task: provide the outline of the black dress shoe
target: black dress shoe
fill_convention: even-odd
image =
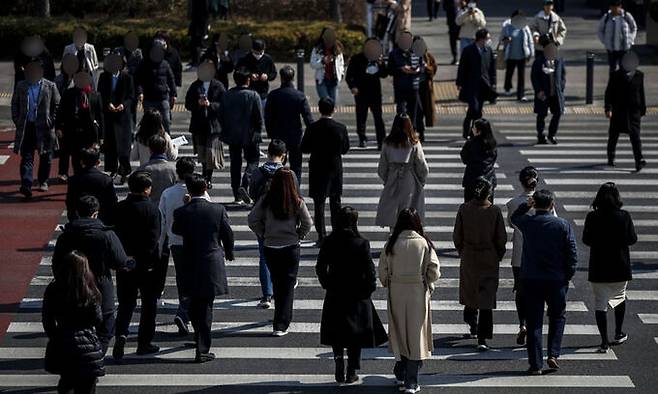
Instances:
[[[607,165],[610,167],[614,167],[616,166],[614,160],[608,160]]]
[[[359,147],[362,148],[366,148],[367,146],[367,141],[365,140],[360,140],[359,143]]]
[[[530,369],[527,370],[527,374],[533,376],[539,376],[543,374],[542,370],[530,368]]]
[[[351,384],[357,382],[359,379],[358,375],[356,374],[356,370],[348,366],[347,370],[347,374],[345,379],[345,383],[347,384]]]
[[[345,369],[344,358],[342,357],[336,357],[334,358],[335,364],[335,379],[337,383],[344,383],[345,381]]]
[[[543,137],[538,137],[537,144],[538,145],[546,145],[548,143],[545,137],[541,136]]]
[[[556,145],[558,144],[558,142],[556,138],[552,136],[550,136],[549,135],[548,140],[551,144]]]
[[[120,361],[123,359],[124,355],[124,348],[127,340],[126,336],[122,335],[115,337],[115,341],[113,349],[112,355],[115,361]]]
[[[29,199],[30,198],[32,197],[32,193],[30,189],[24,186],[22,186],[19,190],[19,191],[24,197]]]
[[[213,353],[208,353],[204,354],[197,354],[195,358],[195,362],[198,363],[203,363],[213,361],[215,358],[215,354]]]
[[[160,348],[158,346],[151,344],[147,344],[145,345],[139,345],[136,351],[137,356],[138,355],[143,355],[154,354],[158,352],[159,352]]]
[[[636,163],[636,171],[639,172],[645,167],[646,167],[647,163],[646,160],[642,160]]]

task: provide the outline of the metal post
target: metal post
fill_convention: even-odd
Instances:
[[[586,104],[593,104],[594,88],[594,66],[595,54],[591,52],[587,52],[586,59]]]
[[[297,88],[299,91],[304,92],[304,70],[305,56],[305,52],[303,49],[299,49],[296,51],[297,71]]]

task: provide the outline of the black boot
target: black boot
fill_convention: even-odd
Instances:
[[[349,361],[348,359],[347,374],[345,379],[345,383],[349,384],[357,382],[359,378],[356,372],[356,369],[349,365]]]
[[[334,358],[335,362],[335,379],[337,383],[344,383],[345,381],[345,368],[344,357],[340,356]]]
[[[212,178],[213,170],[211,169],[207,169],[203,171],[203,172],[204,179],[206,180],[208,189],[212,189]]]

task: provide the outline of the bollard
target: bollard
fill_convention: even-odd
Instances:
[[[594,66],[595,54],[591,52],[587,52],[586,59],[586,104],[593,104],[594,88]]]
[[[304,68],[305,58],[304,60],[305,53],[303,49],[299,49],[296,51],[297,69],[297,89],[302,92],[304,92]]]

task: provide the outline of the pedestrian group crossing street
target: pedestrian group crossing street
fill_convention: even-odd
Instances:
[[[507,216],[504,203],[522,192],[516,178],[519,170],[529,164],[539,168],[542,186],[556,192],[559,215],[573,222],[579,241],[578,271],[569,291],[561,368],[558,373],[535,377],[526,376],[527,358],[525,349],[514,344],[518,326],[515,309],[509,254],[501,264],[498,308],[494,313],[494,339],[489,342],[493,349],[482,354],[475,349],[476,341],[461,339],[467,330],[458,301],[459,261],[452,243],[452,229],[458,206],[463,202],[461,183],[463,167],[459,157],[462,117],[439,118],[439,125],[426,131],[425,155],[431,168],[426,189],[426,229],[438,248],[442,276],[432,297],[433,327],[435,349],[432,359],[424,362],[419,383],[427,393],[444,386],[468,391],[525,392],[531,387],[560,388],[569,392],[640,391],[648,378],[627,366],[629,360],[654,360],[658,345],[658,209],[657,200],[658,118],[646,118],[643,127],[644,154],[650,166],[635,174],[630,144],[621,136],[617,152],[617,168],[606,167],[607,119],[565,116],[558,135],[559,145],[533,146],[536,140],[534,116],[491,117],[499,145],[495,201]],[[220,392],[334,392],[332,349],[318,345],[323,293],[315,275],[314,266],[318,251],[313,245],[316,238],[314,230],[303,243],[293,320],[288,337],[270,337],[273,310],[261,310],[256,307],[260,295],[257,242],[246,224],[247,209],[232,205],[229,169],[215,172],[210,195],[214,201],[226,203],[236,239],[236,261],[226,263],[231,294],[214,301],[213,350],[218,357],[213,363],[193,364],[194,350],[190,345],[192,337],[178,337],[173,322],[177,302],[172,260],[157,319],[156,344],[162,347],[159,355],[135,356],[136,337],[129,337],[124,364],[116,365],[109,354],[106,360],[106,376],[99,380],[100,392],[181,392],[222,385]],[[595,352],[600,340],[595,323],[587,274],[588,250],[579,242],[584,218],[600,184],[609,180],[618,183],[626,208],[632,214],[640,240],[631,250],[635,278],[629,285],[625,330],[630,336],[629,342],[604,354]],[[0,388],[55,387],[58,377],[44,373],[42,360],[47,342],[40,321],[42,293],[51,279],[50,256],[61,229],[57,228],[44,252],[43,259],[0,348]],[[374,147],[374,129],[369,127],[370,148],[358,149],[352,114],[337,114],[336,119],[347,124],[353,148],[344,158],[344,203],[360,210],[360,233],[371,241],[375,265],[389,232],[373,224],[382,183],[375,172],[379,156]],[[394,359],[386,347],[364,350],[360,384],[350,390],[357,392],[397,392],[392,373]],[[385,290],[379,287],[372,297],[383,323],[387,323]],[[174,115],[173,137],[187,133],[187,113]],[[307,157],[302,178],[302,194],[307,195]],[[189,144],[180,149],[181,155],[193,155]],[[127,192],[127,186],[116,187],[121,200]],[[136,332],[137,312],[130,329]],[[63,213],[60,224],[67,222]],[[507,227],[509,240],[513,231]]]

